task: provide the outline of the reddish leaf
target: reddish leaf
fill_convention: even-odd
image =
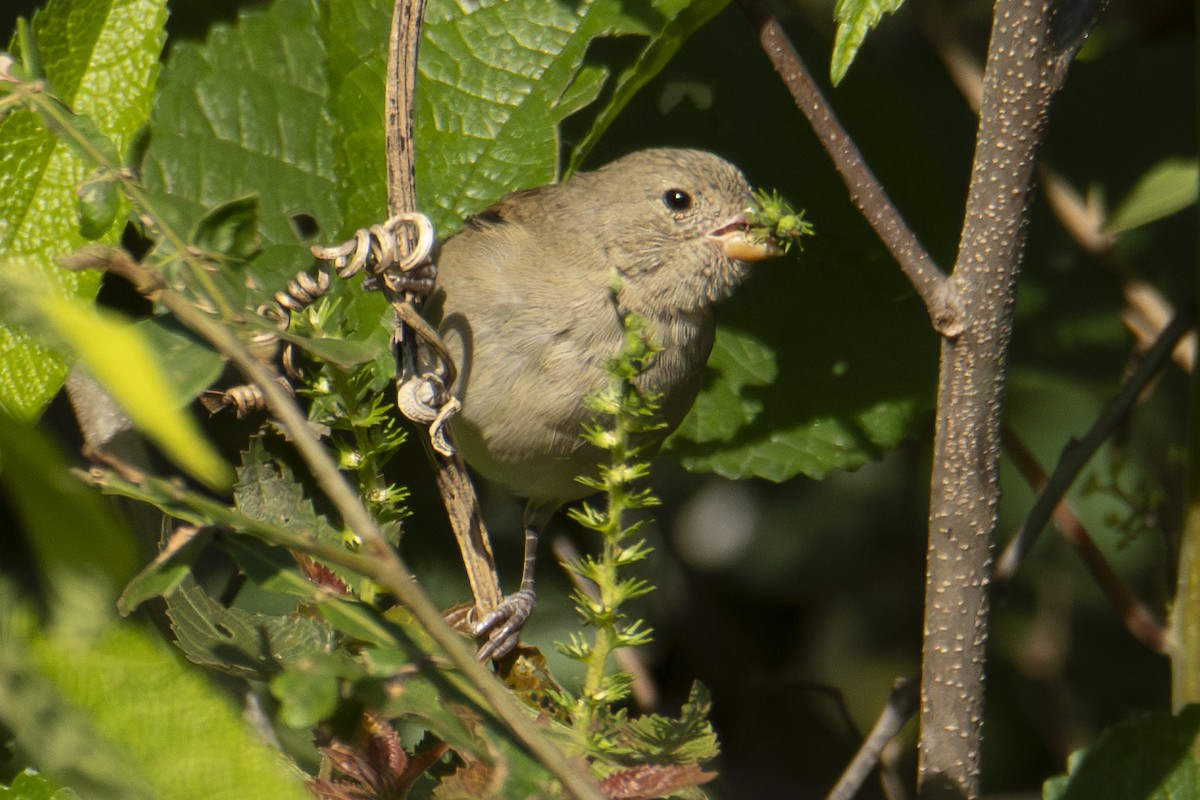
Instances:
[[[717,773],[704,771],[696,764],[684,765],[640,765],[611,774],[600,783],[601,792],[607,800],[650,800],[667,796],[678,791],[700,785],[716,777]]]

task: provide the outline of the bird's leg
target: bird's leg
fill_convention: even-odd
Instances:
[[[477,657],[482,661],[492,658],[501,658],[510,653],[518,644],[522,628],[532,611],[536,602],[535,581],[538,536],[555,512],[556,506],[538,505],[530,501],[524,512],[524,557],[520,587],[514,594],[506,596],[503,601],[472,629],[475,638],[487,637],[487,641],[478,652]]]

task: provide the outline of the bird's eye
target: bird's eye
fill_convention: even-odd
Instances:
[[[667,189],[662,199],[667,208],[675,212],[680,212],[685,211],[691,208],[693,204],[693,199],[692,195],[685,191],[677,188]]]

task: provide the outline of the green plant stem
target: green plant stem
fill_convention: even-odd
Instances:
[[[597,708],[603,704],[603,699],[599,697],[603,686],[609,656],[615,648],[617,638],[615,629],[618,599],[616,595],[617,577],[616,557],[617,539],[622,531],[620,523],[624,505],[619,485],[610,485],[607,490],[606,521],[602,535],[604,540],[598,565],[599,606],[601,610],[580,699],[580,714],[576,723],[580,733],[586,734],[590,728]],[[623,463],[617,459],[623,457],[623,445],[628,437],[619,420],[616,426],[620,449],[613,448],[613,463]]]
[[[1187,705],[1200,702],[1200,371],[1193,369],[1190,382],[1191,398],[1191,441],[1183,525],[1181,535],[1176,592],[1170,615],[1172,638],[1170,653],[1172,674],[1172,705],[1177,712]],[[1193,756],[1200,759],[1200,741],[1193,746]],[[1200,307],[1200,286],[1196,286],[1194,302]]]
[[[589,607],[586,618],[595,628],[593,641],[586,651],[586,670],[583,685],[575,706],[573,724],[580,742],[591,742],[600,728],[598,714],[619,698],[613,696],[613,683],[607,676],[608,663],[615,650],[629,642],[617,628],[621,617],[618,607],[629,597],[619,578],[623,552],[622,542],[632,532],[622,524],[624,512],[639,504],[629,493],[629,483],[637,469],[633,462],[638,455],[632,441],[636,421],[628,408],[632,402],[636,409],[641,402],[630,378],[626,376],[610,384],[609,394],[600,404],[611,408],[613,415],[612,427],[604,431],[603,446],[610,454],[610,465],[603,470],[597,487],[603,490],[606,499],[605,514],[587,524],[601,535],[602,543],[598,557],[591,565],[590,574],[597,587],[597,596],[594,600],[581,593],[578,602]],[[637,353],[627,351],[622,358],[637,357]]]

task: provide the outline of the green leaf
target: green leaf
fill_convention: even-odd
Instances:
[[[1162,161],[1146,172],[1111,215],[1105,228],[1109,234],[1122,233],[1164,218],[1195,204],[1200,194],[1200,162],[1193,158],[1169,158]]]
[[[597,116],[588,132],[573,150],[566,173],[570,174],[576,171],[599,139],[638,91],[658,75],[687,39],[700,27],[717,15],[728,4],[728,0],[659,0],[650,5],[661,15],[637,59],[616,78],[611,95]]]
[[[50,0],[37,12],[32,27],[43,70],[55,94],[77,114],[95,121],[96,132],[118,152],[126,152],[136,132],[146,123],[156,82],[166,13],[164,0]],[[97,273],[68,273],[55,266],[55,259],[85,244],[85,235],[79,230],[76,189],[96,165],[82,161],[69,145],[56,138],[30,110],[15,110],[0,121],[0,207],[0,277],[13,278],[28,270],[48,278],[62,296],[93,297],[100,282]],[[0,320],[0,407],[21,418],[34,418],[60,387],[68,369],[65,358],[49,350],[7,320]],[[86,233],[95,234],[106,212],[98,215]],[[120,231],[109,228],[105,240],[115,242]]]
[[[271,692],[280,702],[280,719],[288,726],[299,729],[315,728],[321,721],[333,715],[341,699],[339,681],[345,671],[341,660],[329,653],[319,657],[307,658],[302,662],[281,672],[272,679],[270,684]]]
[[[178,464],[202,482],[215,489],[227,488],[232,482],[232,471],[205,437],[194,420],[180,409],[184,402],[160,367],[156,353],[137,327],[118,317],[83,305],[80,301],[44,296],[35,300],[41,312],[93,376],[118,402],[141,431]]]
[[[286,665],[300,662],[317,654],[332,651],[333,631],[319,619],[297,615],[279,616],[250,612],[237,607],[227,607],[207,594],[189,575],[167,598],[168,613],[177,646],[195,663],[249,679],[264,680],[279,673]]]
[[[1200,797],[1200,767],[1193,754],[1200,735],[1200,706],[1192,705],[1173,716],[1163,712],[1152,712],[1117,724],[1105,730],[1091,746],[1072,754],[1068,759],[1068,774],[1049,779],[1043,786],[1043,800],[1123,800],[1128,797],[1143,800],[1171,800]]]
[[[163,72],[151,122],[151,137],[142,164],[142,177],[156,208],[162,208],[166,224],[181,232],[190,231],[210,210],[252,194],[258,197],[258,231],[263,247],[286,246],[291,251],[275,249],[270,260],[257,259],[246,267],[256,283],[269,293],[281,288],[295,272],[313,261],[291,220],[298,214],[310,215],[326,237],[341,228],[334,175],[331,127],[327,113],[328,93],[324,70],[325,50],[319,35],[317,4],[296,0],[282,0],[267,7],[242,11],[235,25],[216,23],[203,43],[180,40]],[[245,245],[245,230],[235,238]]]
[[[186,402],[196,397],[219,377],[224,367],[224,359],[209,346],[181,327],[171,317],[155,317],[135,324],[142,337],[157,356],[166,378],[180,400]]]
[[[262,437],[253,437],[242,455],[242,462],[237,469],[238,481],[233,492],[236,508],[249,518],[292,531],[309,539],[322,541],[338,547],[345,546],[345,540],[323,515],[319,515],[288,467],[271,456]],[[348,571],[339,569],[335,572],[350,586],[358,584],[358,578]],[[263,564],[274,561],[274,557],[263,554],[254,557]],[[257,582],[266,585],[266,578],[262,575],[252,575]],[[239,548],[255,547],[251,542],[236,542]],[[267,573],[281,570],[276,566],[266,566]],[[268,587],[280,591],[290,591],[284,587]],[[242,568],[253,569],[253,565],[246,563]]]
[[[38,632],[28,613],[21,610],[5,592],[0,595],[0,636],[6,644],[0,655],[0,718],[41,771],[90,798],[216,800],[252,797],[301,800],[308,797],[299,778],[286,767],[276,751],[260,741],[222,691],[179,659],[153,635],[132,624],[109,621],[85,636],[58,629],[47,635]]]
[[[52,783],[42,776],[31,770],[27,769],[14,778],[10,786],[0,786],[0,800],[75,800],[78,796],[72,789],[57,789]]]
[[[557,177],[559,142],[557,126],[564,118],[593,101],[601,90],[607,71],[583,64],[588,47],[596,37],[649,32],[640,18],[624,12],[622,4],[592,0],[568,5],[552,0],[488,0],[469,6],[449,0],[433,0],[427,8],[420,51],[417,103],[414,112],[419,169],[418,194],[421,210],[430,216],[440,236],[449,235],[459,228],[462,220],[513,190],[549,183]]]
[[[763,343],[749,334],[721,327],[707,366],[717,375],[705,388],[676,434],[678,438],[697,443],[730,442],[738,430],[751,423],[762,409],[762,403],[754,398],[747,389],[770,385],[777,377],[778,369],[774,353]]]
[[[286,331],[278,331],[279,338],[296,345],[311,355],[340,368],[347,369],[378,359],[382,350],[386,354],[387,341],[377,336],[365,339],[343,339],[328,337],[312,337],[300,335]]]
[[[630,731],[638,742],[639,749],[654,759],[655,763],[675,763],[679,764],[696,763],[712,760],[720,753],[716,735],[709,720],[712,707],[711,697],[706,687],[698,682],[693,684],[688,699],[683,706],[678,720],[650,714],[644,715],[628,724]]]
[[[250,194],[222,203],[202,216],[196,226],[191,238],[192,243],[204,251],[230,257],[239,260],[248,260],[260,251],[258,230],[259,212],[257,195]]]
[[[710,377],[686,420],[668,441],[668,448],[689,470],[715,473],[733,479],[754,476],[779,481],[801,473],[818,479],[837,469],[854,469],[881,456],[909,436],[931,406],[936,379],[936,338],[930,333],[924,312],[910,290],[903,286],[889,263],[843,263],[844,253],[827,253],[828,241],[814,241],[795,267],[780,263],[784,275],[768,280],[750,280],[719,312],[723,320],[709,364]],[[774,351],[766,341],[789,343]],[[827,263],[809,263],[818,252]]]
[[[211,540],[211,533],[211,529],[197,529],[186,526],[177,530],[162,543],[160,553],[127,584],[118,600],[118,611],[124,616],[130,613],[146,600],[170,595],[190,576],[193,563],[200,556]]]
[[[321,5],[321,31],[327,49],[326,66],[328,75],[337,182],[337,196],[346,225],[337,235],[348,236],[354,229],[381,222],[386,212],[386,151],[384,127],[385,70],[391,7],[377,0],[345,0]]]
[[[81,235],[87,240],[97,240],[110,230],[116,219],[121,206],[121,198],[116,180],[106,175],[94,175],[80,184],[77,188],[78,209]]]
[[[104,575],[112,596],[137,568],[138,552],[129,531],[113,514],[110,506],[73,476],[57,448],[38,430],[0,414],[0,484],[19,521],[17,528],[35,558],[43,577],[58,590],[62,582],[77,579],[80,572]]]
[[[835,20],[838,24],[831,60],[830,72],[833,85],[838,85],[850,67],[867,33],[878,25],[885,13],[893,13],[903,5],[904,0],[838,0],[834,13]]]

